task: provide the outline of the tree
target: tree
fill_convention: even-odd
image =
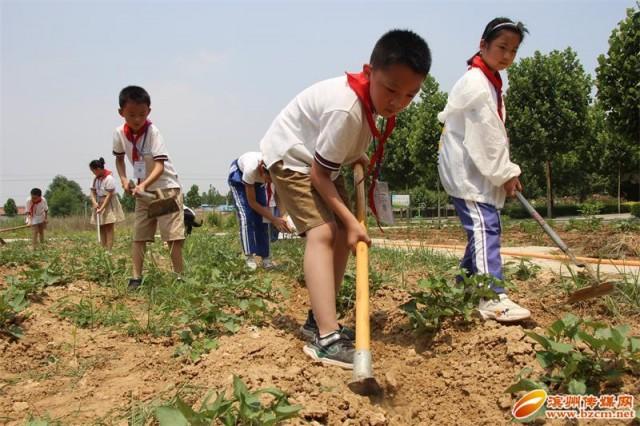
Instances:
[[[433,188],[438,180],[437,163],[439,142],[443,127],[436,115],[443,110],[447,101],[447,94],[440,91],[438,82],[429,74],[423,84],[415,116],[415,122],[408,143],[410,157],[420,184],[427,188]]]
[[[416,177],[414,165],[411,159],[408,145],[416,120],[416,115],[418,108],[416,104],[412,103],[403,111],[397,115],[395,128],[385,144],[383,164],[381,170],[380,179],[388,182],[390,190],[396,190],[407,189],[414,186]],[[375,145],[371,144],[368,155],[371,157],[375,151]]]
[[[573,148],[575,142],[583,139],[587,133],[587,114],[590,97],[591,81],[571,48],[561,51],[553,51],[546,56],[537,50],[532,57],[522,59],[509,68],[509,87],[506,99],[508,114],[506,123],[511,141],[515,161],[529,159],[537,168],[543,165],[547,198],[547,217],[553,217],[552,160]],[[524,176],[529,176],[536,169],[524,171]]]
[[[53,180],[45,194],[49,207],[49,213],[53,216],[67,216],[82,213],[86,202],[88,202],[88,197],[82,191],[81,187],[77,182],[70,180],[63,176],[57,175]]]
[[[195,208],[200,206],[202,203],[202,199],[200,195],[199,194],[199,190],[198,186],[194,184],[195,185],[192,185],[185,198],[185,203],[187,206]]]
[[[620,198],[621,177],[623,172],[632,170],[637,172],[640,166],[640,10],[629,8],[626,16],[611,33],[607,55],[599,55],[598,60],[599,65],[596,70],[597,97],[605,112],[607,121],[612,128],[616,131],[617,135],[609,141],[609,148],[618,178],[618,198]]]
[[[13,198],[9,198],[4,205],[4,211],[5,215],[9,217],[13,217],[17,215],[18,211],[16,204]]]

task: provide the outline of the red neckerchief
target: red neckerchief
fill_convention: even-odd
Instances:
[[[267,208],[270,208],[270,202],[272,198],[273,192],[271,185],[271,183],[267,182],[266,185],[267,203]]]
[[[500,119],[504,122],[503,114],[502,109],[502,82],[500,74],[489,69],[487,65],[480,55],[475,55],[472,59],[469,69],[474,68],[479,68],[488,79],[491,83],[495,89],[497,94],[497,109]]]
[[[132,149],[132,159],[134,162],[139,160],[140,156],[136,145],[142,136],[146,134],[148,127],[152,124],[148,119],[143,126],[138,132],[139,133],[134,134],[133,130],[125,122],[124,127],[124,133],[127,140],[131,142],[133,146]]]
[[[30,217],[33,218],[36,206],[38,204],[42,202],[42,197],[40,197],[37,202],[32,200],[29,212]]]
[[[373,178],[368,192],[369,200],[369,206],[377,221],[380,226],[374,200],[374,191],[382,164],[384,153],[384,145],[392,131],[395,125],[396,119],[395,115],[387,119],[386,127],[382,135],[376,126],[374,116],[374,110],[370,94],[370,83],[364,72],[356,74],[346,73],[349,86],[356,94],[364,108],[367,121],[371,132],[373,136],[378,142],[375,152],[370,160],[367,175],[373,173]]]
[[[97,176],[94,178],[93,185],[92,185],[94,189],[96,188],[96,184],[98,181],[102,181],[105,178],[110,175],[112,175],[112,172],[106,169],[103,169],[103,173],[101,176]]]

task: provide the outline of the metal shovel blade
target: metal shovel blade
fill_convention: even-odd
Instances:
[[[615,290],[615,284],[612,282],[607,282],[583,288],[575,291],[569,295],[568,300],[569,303],[574,303],[582,301],[596,297],[601,297],[607,295]]]
[[[154,218],[175,212],[179,211],[180,209],[177,202],[174,198],[164,198],[162,199],[157,199],[151,202],[148,208],[148,218]]]
[[[348,383],[348,387],[355,393],[365,396],[374,396],[383,394],[383,390],[373,375],[371,354],[370,350],[356,350],[354,357],[353,377],[352,381]]]

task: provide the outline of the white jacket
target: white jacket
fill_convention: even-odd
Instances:
[[[446,192],[453,197],[491,204],[498,208],[503,208],[506,194],[502,185],[510,179],[521,174],[520,167],[509,160],[509,142],[504,124],[497,113],[497,92],[479,68],[472,68],[455,84],[449,96],[445,109],[438,114],[438,120],[445,124],[440,142],[438,168],[441,181]],[[503,118],[506,114],[503,101]]]

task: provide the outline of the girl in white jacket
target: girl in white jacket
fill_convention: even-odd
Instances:
[[[446,107],[437,117],[445,125],[441,136],[438,168],[441,181],[448,194],[452,197],[455,208],[468,237],[468,242],[461,266],[470,274],[489,274],[499,280],[503,279],[500,252],[500,238],[501,230],[499,209],[503,207],[506,196],[513,196],[516,190],[523,190],[519,178],[521,171],[518,165],[510,161],[508,139],[504,123],[506,116],[502,94],[502,82],[499,72],[511,65],[527,30],[521,22],[516,23],[506,18],[496,18],[486,26],[480,42],[480,50],[468,61],[469,69],[455,85],[450,93]],[[493,285],[493,289],[499,296],[498,300],[488,300],[480,302],[479,311],[483,318],[491,318],[501,322],[517,321],[530,317],[530,312],[510,300],[501,286]]]

